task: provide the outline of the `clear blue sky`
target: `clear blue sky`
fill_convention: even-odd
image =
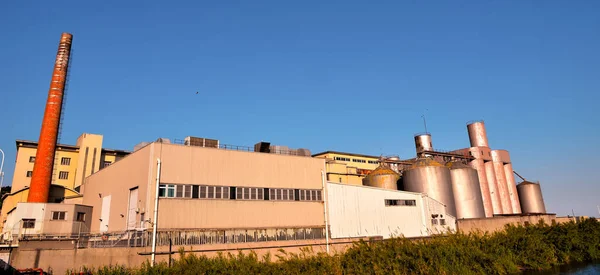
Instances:
[[[182,138],[189,135],[216,138],[227,144],[250,145],[262,140],[282,145],[309,148],[312,152],[335,150],[369,154],[398,154],[404,158],[414,157],[413,133],[424,131],[421,116],[425,111],[435,147],[445,150],[469,146],[465,122],[475,119],[485,119],[491,148],[510,150],[515,170],[542,183],[548,210],[560,214],[599,215],[595,205],[600,205],[600,185],[597,177],[600,133],[599,93],[600,83],[600,1],[393,1],[370,3],[363,1],[196,1],[187,3],[170,1],[74,1],[68,4],[60,1],[6,1],[0,5],[0,59],[0,147],[7,152],[5,185],[11,183],[15,157],[15,139],[37,140],[60,32],[74,33],[74,54],[61,142],[73,144],[81,132],[104,134],[105,147],[131,150],[136,143],[161,137]]]

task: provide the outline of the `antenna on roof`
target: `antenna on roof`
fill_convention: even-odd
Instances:
[[[422,117],[424,125],[425,131],[425,133],[428,133],[427,128],[425,113],[425,112],[429,110],[427,109],[424,110],[426,111],[422,114],[421,118]]]

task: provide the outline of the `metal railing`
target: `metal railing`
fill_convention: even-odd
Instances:
[[[243,243],[277,241],[325,239],[325,227],[315,227],[313,228],[270,228],[248,229],[185,229],[161,230],[157,232],[157,246],[180,245],[198,245]],[[75,240],[77,248],[100,248],[123,247],[147,247],[151,245],[152,235],[152,230],[146,229],[137,229],[124,231],[96,233],[82,232],[68,232],[63,234],[57,233],[46,234],[42,233],[26,232],[21,228],[17,230],[7,231],[2,236],[2,240],[4,244],[18,245],[20,241],[41,241],[64,240]],[[10,234],[13,232],[18,232],[15,234]]]
[[[237,145],[223,144],[198,145],[189,145],[185,143],[185,140],[179,139],[171,139],[170,143],[173,144],[191,146],[195,146],[220,149],[236,151],[252,152],[256,152],[254,148],[255,147]],[[310,157],[310,155],[304,155],[298,150],[288,149],[290,150],[281,150],[283,149],[275,150],[271,149],[269,153],[275,154],[290,155],[301,156],[305,156]]]

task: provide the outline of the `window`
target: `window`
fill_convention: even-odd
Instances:
[[[23,228],[34,228],[35,226],[35,219],[22,219],[23,224],[22,225]]]
[[[320,190],[299,190],[299,200],[302,201],[321,201],[322,199],[322,191]]]
[[[175,185],[171,184],[163,184],[159,185],[159,197],[164,197],[171,198],[175,197]]]
[[[385,202],[385,206],[416,206],[416,200],[392,200],[386,199]]]
[[[32,177],[32,171],[27,171],[26,176],[28,177]]]
[[[444,219],[440,219],[440,225],[443,225],[441,226],[446,225],[446,220]]]
[[[62,157],[61,160],[61,165],[70,165],[71,158],[66,157]]]
[[[368,163],[371,164],[377,164],[380,162],[373,160],[369,160]]]
[[[438,220],[436,219],[432,219],[432,225],[437,225],[438,224]]]
[[[362,163],[366,163],[366,160],[356,159],[352,159],[352,162]]]
[[[105,161],[103,165],[103,167],[107,167],[111,165],[113,163],[109,161]]]
[[[35,156],[30,156],[29,161],[30,163],[34,163],[36,158]]]
[[[66,212],[64,211],[53,211],[52,214],[52,220],[66,220]]]
[[[59,179],[68,179],[68,176],[69,172],[64,171],[60,171],[59,174]]]
[[[341,161],[351,161],[351,160],[350,158],[340,157],[336,157],[333,159]]]
[[[76,221],[81,222],[85,222],[85,213],[83,212],[77,212]]]
[[[264,188],[246,187],[236,187],[236,199],[241,200],[264,200]],[[270,189],[270,193],[271,192],[275,189]]]

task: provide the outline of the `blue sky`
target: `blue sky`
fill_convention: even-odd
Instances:
[[[600,84],[600,1],[397,1],[227,1],[161,2],[105,1],[10,1],[0,4],[0,30],[2,34],[0,74],[0,148],[6,152],[5,183],[11,184],[15,155],[15,139],[37,140],[60,33],[74,33],[73,55],[65,117],[61,142],[73,143],[82,132],[103,134],[105,147],[131,150],[136,143],[161,137],[181,139],[189,135],[216,138],[227,144],[250,145],[262,140],[276,144],[307,148],[313,152],[333,150],[370,154],[397,154],[404,158],[414,157],[413,133],[424,131],[421,116],[425,112],[435,148],[450,150],[469,146],[465,122],[476,119],[485,119],[491,148],[510,150],[515,170],[528,178],[541,181],[548,210],[561,214],[598,215],[600,187],[597,175],[600,133],[599,92]]]

